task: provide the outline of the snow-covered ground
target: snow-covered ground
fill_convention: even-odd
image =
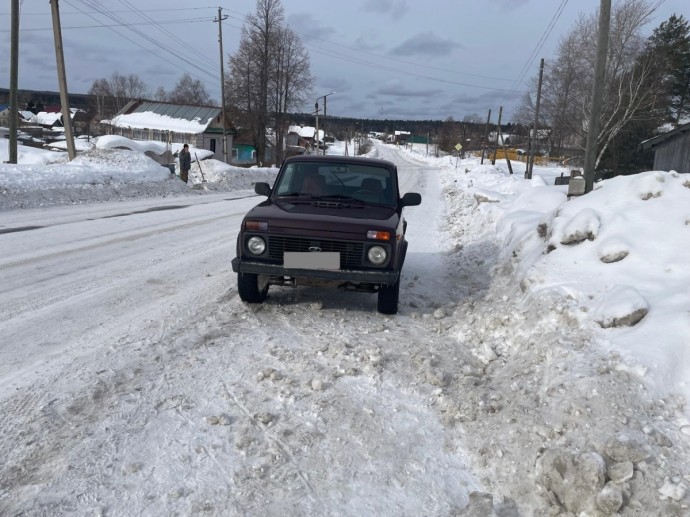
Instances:
[[[523,180],[524,164],[514,163],[515,175],[508,174],[506,163],[426,156],[423,149],[403,150],[378,143],[371,154],[398,162],[402,190],[422,192],[423,205],[406,209],[410,247],[403,274],[400,314],[390,318],[377,314],[374,296],[309,289],[272,289],[264,305],[248,306],[239,301],[229,263],[242,214],[259,200],[250,191],[253,181],[272,181],[277,169],[237,169],[208,159],[195,166],[194,185],[187,186],[140,152],[94,148],[68,164],[63,156],[21,150],[19,165],[0,165],[0,438],[0,515],[575,515],[672,516],[689,515],[690,457],[690,291],[686,257],[690,244],[690,179],[672,172],[656,171],[604,181],[589,195],[567,200],[567,188],[552,185],[565,168],[536,166],[533,181]]]

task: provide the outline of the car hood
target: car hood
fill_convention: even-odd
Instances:
[[[269,200],[256,206],[247,213],[244,219],[254,219],[267,221],[269,225],[269,231],[294,229],[301,230],[334,231],[360,234],[372,229],[388,229],[394,233],[399,221],[399,217],[394,208],[338,202],[310,202],[301,200],[296,202],[281,201],[273,202]]]

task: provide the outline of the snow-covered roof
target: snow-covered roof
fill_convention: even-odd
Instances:
[[[641,147],[645,150],[653,148],[657,145],[675,137],[678,135],[684,134],[690,131],[690,122],[685,124],[678,126],[652,138],[646,140],[641,143]]]
[[[23,117],[30,122],[33,123],[46,126],[51,126],[60,120],[62,116],[62,111],[52,112],[41,111],[34,115],[31,111],[21,111]],[[84,111],[77,108],[70,108],[70,118],[73,118],[77,112]]]
[[[315,128],[310,126],[300,126],[294,125],[289,127],[288,133],[293,133],[297,134],[301,137],[306,138],[313,138],[315,133]]]
[[[288,127],[288,133],[293,133],[298,135],[303,138],[313,139],[316,132],[316,128],[309,126],[300,126],[294,125]],[[322,141],[324,137],[324,131],[319,129],[318,137],[319,141]]]
[[[63,113],[59,112],[46,112],[42,111],[32,116],[29,120],[30,122],[42,125],[52,125],[61,119]]]
[[[149,129],[191,134],[198,134],[204,132],[212,121],[221,114],[221,108],[142,101],[132,101],[110,121],[102,121],[116,127],[136,129]]]

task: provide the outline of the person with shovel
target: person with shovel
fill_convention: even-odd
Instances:
[[[179,152],[180,178],[186,183],[188,183],[188,177],[189,171],[191,167],[191,156],[188,144],[184,144],[182,151]]]

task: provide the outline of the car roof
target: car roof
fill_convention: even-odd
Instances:
[[[326,163],[345,163],[378,166],[383,166],[395,169],[396,165],[390,161],[377,158],[373,158],[333,155],[296,155],[288,158],[284,160],[283,165],[291,163],[311,163],[315,162]]]

